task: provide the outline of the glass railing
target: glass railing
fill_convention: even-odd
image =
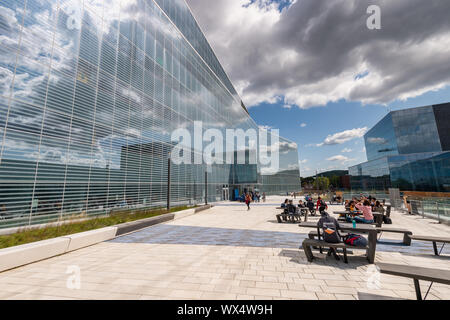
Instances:
[[[410,204],[410,208],[407,208],[403,205],[401,209],[415,215],[419,215],[425,218],[429,218],[437,220],[439,223],[443,223],[450,224],[450,199],[429,198],[431,199],[409,200]]]

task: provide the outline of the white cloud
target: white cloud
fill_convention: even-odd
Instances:
[[[260,130],[268,131],[273,129],[273,127],[268,125],[260,125],[258,126]]]
[[[377,103],[386,104],[397,99],[404,100],[450,84],[450,74],[445,67],[450,59],[450,21],[448,17],[450,2],[445,0],[435,0],[432,5],[422,0],[373,1],[349,0],[320,1],[314,0],[292,1],[288,9],[279,10],[279,2],[267,0],[250,1],[246,0],[187,0],[217,55],[247,105],[251,107],[263,102],[280,102],[286,106],[296,105],[302,108],[324,105],[343,99],[368,104]],[[366,28],[366,10],[369,4],[379,4],[383,9],[382,30],[373,31]],[[429,20],[422,17],[434,17]]]
[[[352,159],[342,155],[336,155],[326,159],[327,161],[338,162],[342,162],[340,163],[344,164],[348,162],[353,161],[356,159]]]
[[[372,137],[367,139],[367,142],[371,144],[379,144],[381,145],[386,143],[388,141],[384,138],[382,138]]]
[[[348,161],[349,159],[348,157],[341,155],[337,155],[326,159],[328,161]]]
[[[319,147],[325,145],[333,145],[342,144],[348,141],[352,140],[356,138],[360,138],[367,132],[368,128],[364,127],[365,128],[356,128],[349,130],[347,130],[330,135],[327,136],[325,140],[322,143],[315,145]]]
[[[349,148],[345,148],[340,152],[345,153],[349,153],[353,151],[353,150]]]
[[[305,123],[301,123],[300,126],[301,127],[303,128],[307,126],[307,124]]]

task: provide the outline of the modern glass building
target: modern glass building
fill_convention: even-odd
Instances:
[[[391,187],[406,191],[450,192],[450,102],[445,104],[435,105],[401,110],[391,112],[373,127],[364,137],[368,162],[363,163],[349,168],[349,173],[351,177],[351,185],[353,190],[386,190]]]
[[[112,208],[121,207],[133,208],[166,206],[168,155],[172,148],[171,133],[179,127],[193,131],[194,121],[201,121],[205,129],[258,129],[200,29],[184,0],[1,0],[0,8],[0,228],[47,222],[73,217],[108,213]],[[171,169],[171,204],[193,204],[204,201],[206,190],[210,202],[231,198],[234,192],[254,189],[271,194],[300,190],[297,146],[289,140],[280,137],[280,168],[276,173],[258,164],[220,165],[191,164],[173,165]],[[205,185],[205,171],[208,177]]]

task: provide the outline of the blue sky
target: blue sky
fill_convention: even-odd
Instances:
[[[385,106],[380,104],[367,105],[343,100],[336,103],[330,103],[325,106],[302,109],[294,106],[289,109],[284,107],[284,103],[264,104],[249,108],[250,115],[258,124],[280,129],[281,135],[297,143],[299,148],[299,158],[301,165],[301,173],[303,177],[312,175],[317,168],[318,172],[337,169],[346,169],[350,166],[367,160],[364,148],[364,138],[355,138],[345,143],[333,145],[325,145],[320,147],[308,145],[322,143],[326,137],[342,131],[365,127],[370,128],[385,116],[389,110],[395,110],[441,103],[450,101],[450,86],[437,91],[426,93],[418,97],[409,99],[405,101],[396,101]],[[328,161],[327,159],[337,155],[341,155],[354,160],[344,161]],[[307,125],[302,127],[302,123]]]

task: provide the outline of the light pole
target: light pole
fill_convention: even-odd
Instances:
[[[168,168],[167,185],[167,211],[170,211],[170,202],[171,184],[171,154],[169,151],[168,156]]]
[[[207,197],[208,197],[207,182],[207,171],[205,171],[205,205],[209,204],[208,203]]]

